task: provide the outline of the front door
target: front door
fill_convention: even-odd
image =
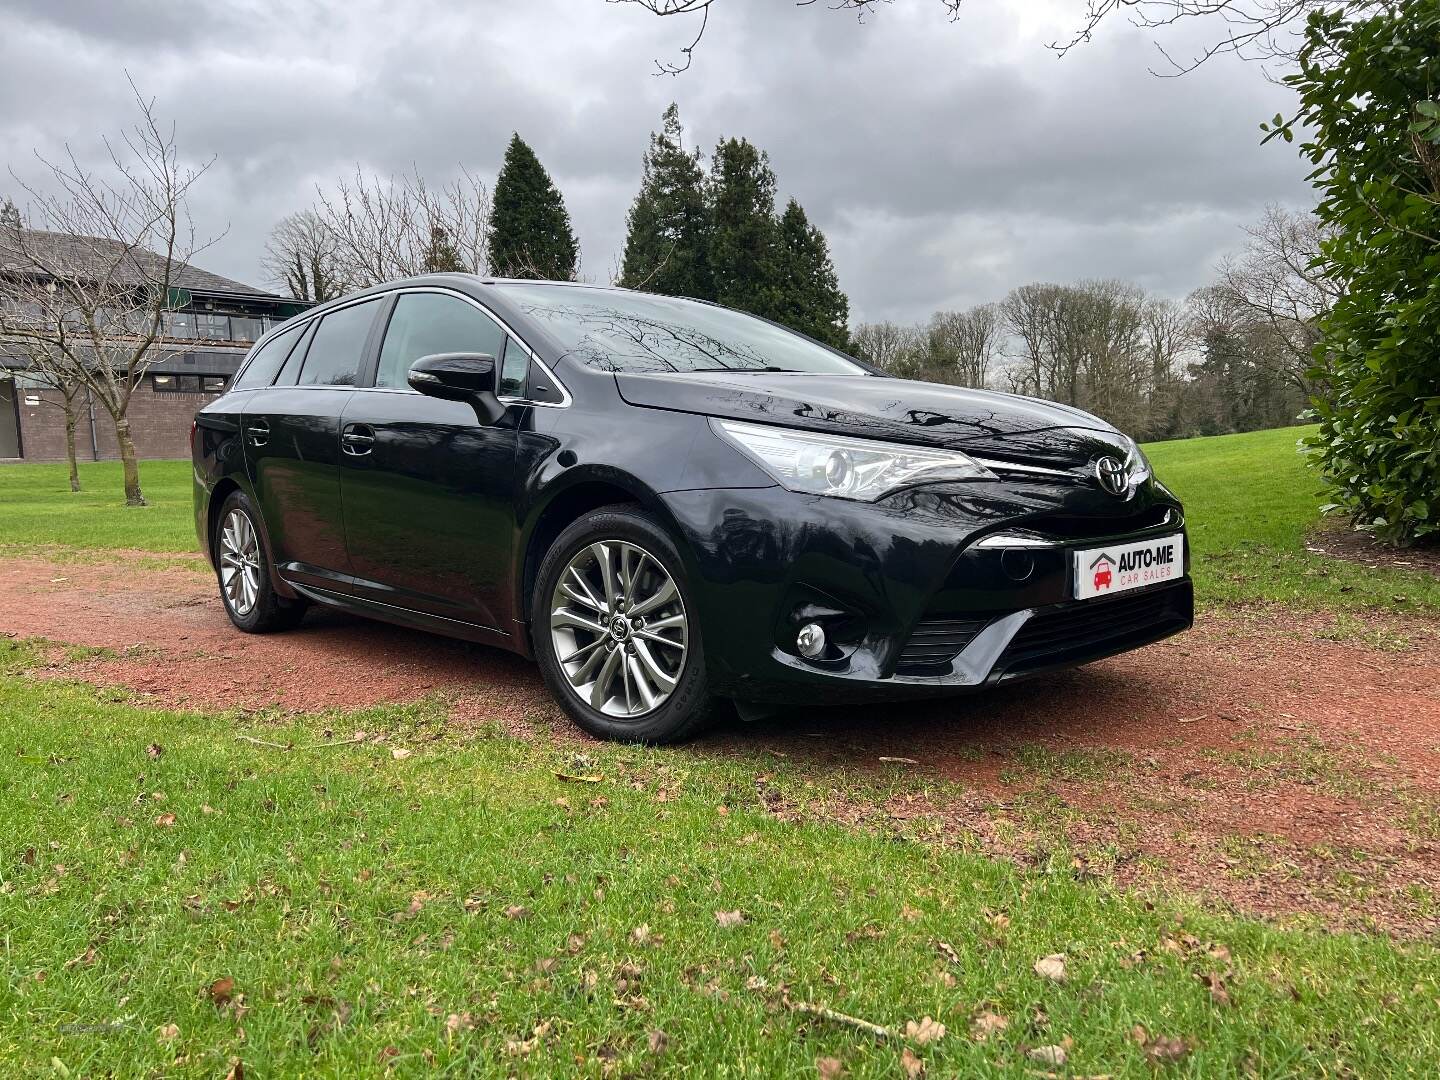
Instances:
[[[295,345],[274,385],[249,392],[241,420],[249,475],[257,496],[275,563],[282,577],[297,583],[338,592],[349,592],[350,568],[346,549],[339,477],[341,453],[340,421],[364,366],[368,338],[383,301],[378,298],[335,310],[325,316]]]
[[[516,425],[527,406],[512,406],[497,425],[481,426],[469,405],[426,397],[408,388],[408,369],[420,356],[461,351],[503,358],[507,334],[482,308],[454,293],[406,292],[397,296],[379,354],[373,387],[355,391],[342,417],[340,470],[346,539],[355,595],[381,603],[509,633],[508,583],[515,532],[514,505]]]

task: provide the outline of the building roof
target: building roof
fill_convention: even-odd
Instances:
[[[20,231],[24,238],[21,246],[4,230],[0,230],[0,273],[43,274],[45,267],[58,267],[66,274],[115,272],[119,284],[137,287],[158,282],[164,276],[165,258],[145,249],[129,249],[118,241],[72,234],[25,229]],[[285,300],[276,294],[235,281],[188,264],[172,272],[172,287],[190,292],[272,300]]]

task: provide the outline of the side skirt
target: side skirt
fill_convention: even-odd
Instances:
[[[524,644],[511,635],[495,629],[398,607],[355,596],[289,580],[288,584],[300,595],[321,604],[377,620],[450,637],[495,647],[531,658]]]

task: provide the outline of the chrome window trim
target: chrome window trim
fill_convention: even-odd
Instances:
[[[535,401],[529,398],[496,395],[506,405],[524,405],[539,408],[568,408],[573,402],[573,397],[564,383],[507,322],[483,303],[460,291],[442,286],[411,286],[357,297],[320,312],[313,312],[287,320],[253,345],[244,363],[232,378],[232,382],[244,372],[250,360],[271,337],[299,328],[303,337],[310,323],[333,313],[358,304],[411,293],[433,293],[455,297],[471,304],[498,324],[508,336],[518,342],[533,363],[537,364],[559,391],[563,400],[559,403]],[[347,389],[355,391],[377,391],[421,395],[411,388],[365,387],[342,384],[295,384],[284,389]],[[277,388],[272,383],[270,386],[241,388],[231,392]]]
[[[560,392],[562,399],[560,403],[535,401],[526,397],[496,395],[500,401],[508,405],[525,405],[538,408],[568,408],[573,402],[573,398],[565,385],[524,339],[500,316],[481,302],[463,292],[440,286],[412,286],[394,290],[386,295],[397,296],[419,293],[431,293],[455,297],[471,304],[498,324],[508,337],[514,339],[526,353],[530,360],[540,368]],[[415,394],[420,397],[419,392],[407,387],[372,387],[355,387],[356,390],[371,390]],[[496,357],[497,363],[503,362],[503,357]]]

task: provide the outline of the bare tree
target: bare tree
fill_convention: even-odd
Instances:
[[[1313,214],[1296,213],[1274,205],[1268,207],[1260,222],[1245,229],[1249,239],[1245,252],[1221,264],[1218,284],[1235,306],[1269,328],[1283,348],[1281,369],[1277,373],[1308,394],[1313,388],[1309,372],[1313,365],[1313,351],[1320,338],[1318,320],[1343,293],[1340,284],[1326,272],[1321,255],[1322,229]]]
[[[987,384],[990,368],[996,354],[1002,332],[1000,312],[996,305],[985,304],[960,312],[937,312],[931,319],[926,331],[926,374],[966,386],[982,388]]]
[[[1019,348],[1019,353],[1011,353],[1022,362],[1008,373],[1012,390],[1037,396],[1053,394],[1057,383],[1059,360],[1055,353],[1057,326],[1064,294],[1063,287],[1050,284],[1037,283],[1016,287],[1000,304],[1000,316],[1004,327]]]
[[[433,190],[417,170],[395,177],[366,176],[358,166],[352,179],[339,181],[332,195],[320,190],[314,214],[333,245],[335,264],[346,288],[357,288],[427,272],[434,264],[437,236],[444,236],[454,263],[473,273],[486,273],[486,238],[490,201],[486,185],[465,171],[458,180]]]
[[[148,367],[160,358],[159,342],[164,315],[175,306],[177,288],[192,256],[199,251],[186,207],[186,195],[210,164],[193,168],[180,164],[173,128],[163,129],[152,100],[144,99],[131,83],[140,112],[139,122],[116,142],[106,141],[110,176],[87,169],[68,147],[63,162],[37,156],[49,173],[46,191],[21,183],[30,198],[26,222],[0,230],[0,293],[8,302],[0,306],[1,328],[13,339],[44,344],[69,377],[86,388],[112,419],[122,465],[127,506],[144,505],[128,411],[134,391]]]
[[[59,401],[40,395],[39,400],[42,406],[60,408],[64,416],[66,453],[70,491],[81,491],[76,444],[76,433],[80,419],[80,397],[83,386],[63,352],[44,334],[22,336],[13,330],[17,322],[37,314],[33,311],[17,310],[14,300],[0,293],[0,307],[9,308],[8,312],[0,316],[0,324],[6,331],[4,345],[9,352],[18,349],[26,364],[23,376],[26,385],[54,392]],[[0,234],[16,227],[0,218]],[[3,250],[4,239],[0,235],[0,250]]]
[[[1127,18],[1131,24],[1157,34],[1177,24],[1207,20],[1222,27],[1209,44],[1190,56],[1172,57],[1157,40],[1156,45],[1165,60],[1165,71],[1156,74],[1182,74],[1193,70],[1217,54],[1231,54],[1258,61],[1293,60],[1298,45],[1299,29],[1312,10],[1342,11],[1356,16],[1385,7],[1389,0],[1086,0],[1079,24],[1068,36],[1050,43],[1049,48],[1062,56],[1091,39],[1102,23],[1117,17]],[[719,0],[606,0],[611,3],[634,4],[658,16],[691,16],[697,24],[697,35],[681,51],[683,63],[657,62],[658,73],[675,75],[687,70],[707,29],[712,9]],[[798,7],[822,6],[863,16],[895,0],[792,0]],[[938,12],[955,22],[965,0],[929,0]]]
[[[320,216],[311,209],[285,216],[272,230],[266,246],[262,264],[272,283],[285,288],[296,300],[323,302],[341,295],[347,288],[338,256],[335,237]]]
[[[887,372],[904,377],[915,374],[923,359],[924,348],[922,335],[918,328],[886,321],[859,325],[852,336],[852,348],[855,354]]]

